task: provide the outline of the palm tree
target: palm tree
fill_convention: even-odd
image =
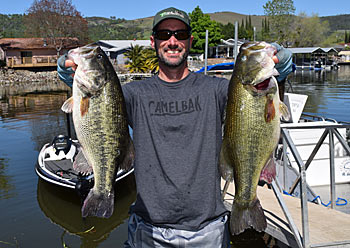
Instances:
[[[154,49],[151,48],[147,48],[143,50],[143,58],[145,62],[145,64],[148,69],[148,71],[153,72],[151,73],[156,73],[159,69],[158,59],[156,53]]]
[[[155,50],[151,48],[145,48],[142,46],[137,45],[133,46],[131,44],[131,46],[125,54],[125,55],[129,60],[129,62],[127,62],[126,68],[128,68],[129,72],[134,73],[150,72],[154,73],[158,71],[159,70],[158,61],[158,59]]]
[[[145,65],[144,60],[142,55],[143,53],[144,48],[143,46],[135,45],[136,46],[131,45],[131,46],[125,54],[125,55],[129,60],[127,63],[126,68],[128,68],[129,72],[134,73],[145,72],[147,71],[147,67]]]

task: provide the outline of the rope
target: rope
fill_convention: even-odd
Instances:
[[[339,206],[344,206],[348,204],[348,201],[346,199],[339,197],[338,197],[336,201],[336,205]],[[315,197],[311,202],[316,202],[317,199],[320,199],[321,204],[326,207],[328,207],[331,203],[331,202],[330,200],[327,204],[323,203],[321,198],[319,195]],[[294,196],[288,193],[288,192],[283,190],[283,194],[291,196]]]

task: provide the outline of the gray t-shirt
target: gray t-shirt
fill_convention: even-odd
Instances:
[[[220,175],[218,165],[222,136],[222,123],[227,96],[228,80],[221,78],[215,78],[191,72],[186,78],[178,82],[170,83],[163,81],[157,76],[144,80],[131,82],[123,86],[123,92],[125,97],[130,124],[133,129],[133,137],[136,155],[135,160],[135,175],[137,187],[137,200],[130,210],[153,225],[188,230],[197,230],[203,227],[211,221],[227,213],[221,199],[220,186]]]

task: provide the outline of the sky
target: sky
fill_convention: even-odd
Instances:
[[[160,10],[169,7],[175,7],[183,10],[189,13],[193,11],[195,7],[199,6],[204,13],[211,13],[225,11],[229,11],[247,15],[264,15],[263,5],[266,5],[267,0],[183,0],[171,1],[170,5],[168,1],[158,0],[77,0],[72,0],[72,3],[84,18],[94,16],[110,18],[112,16],[129,20],[153,16]],[[329,16],[343,14],[350,14],[350,7],[349,0],[335,0],[331,1],[327,0],[293,0],[296,9],[295,14],[303,12],[310,16],[314,14],[318,14],[318,16]],[[34,1],[34,0],[0,0],[0,14],[24,14]]]

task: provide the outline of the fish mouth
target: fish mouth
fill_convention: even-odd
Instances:
[[[268,89],[270,84],[270,80],[273,78],[271,77],[269,78],[268,78],[261,82],[253,86],[256,90],[264,90]]]
[[[276,84],[277,82],[274,76],[271,76],[256,84],[252,85],[250,85],[250,89],[251,88],[253,92],[260,93],[260,94],[263,93],[270,92],[270,90],[276,88]]]

